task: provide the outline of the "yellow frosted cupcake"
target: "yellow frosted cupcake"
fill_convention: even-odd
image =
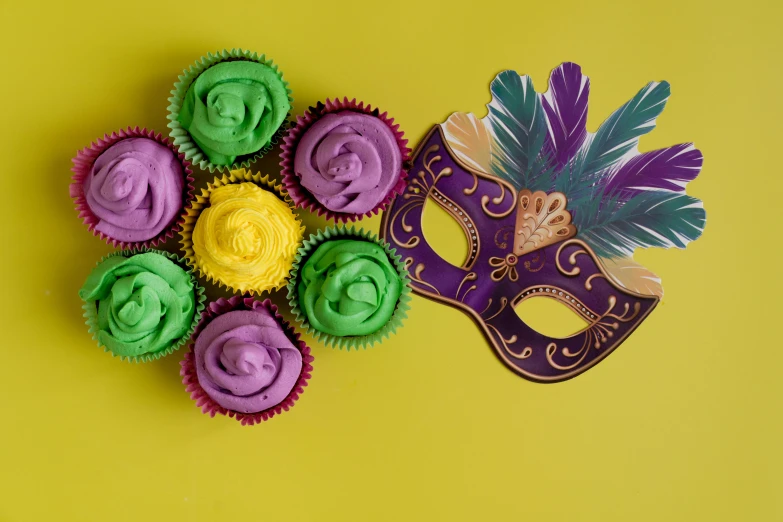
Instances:
[[[240,293],[258,294],[284,287],[301,241],[304,228],[292,210],[292,203],[279,185],[275,185],[269,178],[240,169],[216,179],[194,200],[182,233],[182,243],[188,262],[209,280]]]

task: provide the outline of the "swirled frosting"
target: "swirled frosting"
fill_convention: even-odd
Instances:
[[[251,311],[239,310],[220,315],[211,321],[197,338],[194,348],[197,374],[200,385],[210,397],[222,407],[242,413],[256,413],[272,407],[283,401],[296,384],[302,368],[302,355],[285,334],[281,326],[266,309],[261,308]]]
[[[116,355],[135,356],[163,350],[186,334],[192,322],[195,311],[194,285],[188,273],[163,255],[150,252],[127,257],[115,256],[105,259],[91,273],[78,294],[86,302],[97,302],[97,312],[98,341]]]
[[[144,241],[155,238],[175,220],[183,205],[183,189],[184,185],[183,168],[173,150],[149,138],[128,138],[115,143],[98,157],[84,182],[84,192],[89,209],[100,219],[95,228],[109,237],[128,242]]]
[[[386,197],[399,179],[402,163],[402,155],[393,132],[383,121],[376,117],[351,111],[344,111],[324,115],[305,131],[296,148],[294,160],[294,169],[302,184],[322,205],[335,212],[361,214],[372,210]]]
[[[251,182],[229,184],[213,189],[210,194],[210,206],[202,211],[195,226],[192,237],[196,261],[203,271],[227,285],[243,292],[249,290],[260,292],[272,289],[283,283],[291,268],[302,234],[301,228],[289,206],[272,192],[263,189]]]
[[[312,327],[324,333],[339,336],[356,336],[372,334],[382,328],[392,316],[402,291],[403,282],[383,248],[371,241],[341,240],[328,240],[321,244],[303,265],[297,288],[300,306]]]
[[[179,112],[178,121],[190,134],[192,138],[214,165],[230,165],[241,155],[253,154],[269,144],[273,136],[285,119],[290,109],[290,104],[286,87],[278,73],[269,66],[252,61],[241,60],[219,63],[203,71],[189,87]]]

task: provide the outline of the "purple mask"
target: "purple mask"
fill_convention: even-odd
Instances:
[[[407,262],[415,292],[466,311],[479,324],[500,359],[512,370],[533,381],[554,382],[574,377],[601,361],[635,330],[657,304],[662,294],[659,278],[632,260],[633,250],[640,247],[682,247],[702,234],[706,217],[700,201],[683,193],[685,185],[700,173],[702,154],[689,143],[641,154],[637,150],[638,138],[652,129],[670,94],[669,84],[652,82],[608,118],[593,135],[585,130],[589,81],[576,64],[564,63],[553,72],[547,94],[536,94],[530,78],[511,71],[502,71],[490,85],[493,97],[487,117],[479,119],[472,114],[457,113],[430,131],[414,152],[407,189],[384,214],[381,233]],[[520,319],[514,309],[517,304],[536,295],[561,301],[584,319],[588,326],[568,338],[552,338],[537,332]],[[460,224],[470,247],[466,262],[460,267],[443,260],[426,241],[421,227],[424,205],[438,204]]]

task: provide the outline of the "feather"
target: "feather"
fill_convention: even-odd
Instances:
[[[489,112],[487,119],[491,127],[493,140],[490,166],[492,173],[511,182],[518,188],[527,188],[531,190],[546,189],[551,181],[546,159],[541,154],[547,130],[546,119],[541,103],[540,95],[533,88],[532,80],[527,76],[519,76],[515,71],[503,71],[492,81],[491,90],[493,98],[488,106]]]
[[[602,265],[607,273],[615,283],[626,289],[640,294],[663,297],[663,289],[660,278],[650,271],[629,257],[617,257],[613,258],[599,258]]]
[[[472,168],[486,173],[490,173],[491,146],[492,138],[483,120],[477,118],[471,113],[453,113],[442,126],[446,140],[459,159]]]
[[[542,104],[547,118],[548,132],[544,147],[559,168],[566,166],[575,156],[588,135],[586,127],[590,86],[589,78],[582,75],[581,68],[576,64],[567,62],[562,64],[551,73],[549,84],[549,90],[543,95]]]
[[[661,113],[670,94],[670,85],[666,82],[651,82],[637,93],[632,99],[617,110],[601,125],[594,136],[585,143],[585,162],[583,174],[587,175],[608,169],[626,155],[635,151],[640,136],[649,132],[654,128],[656,119]]]
[[[703,156],[691,143],[686,143],[637,155],[613,169],[606,187],[607,193],[619,193],[622,199],[627,200],[645,190],[660,189],[678,192],[684,191],[685,185],[699,174],[702,166]]]
[[[553,189],[566,195],[569,207],[573,215],[576,210],[589,203],[600,203],[600,200],[595,200],[596,183],[599,178],[596,174],[588,175],[584,174],[584,165],[586,159],[582,151],[577,153],[559,172],[554,180]]]
[[[579,209],[575,217],[578,235],[590,244],[599,256],[606,257],[631,256],[637,247],[683,248],[701,235],[705,224],[705,213],[702,202],[685,194],[665,191],[642,192],[623,204],[615,197],[602,198],[599,203],[591,203]]]

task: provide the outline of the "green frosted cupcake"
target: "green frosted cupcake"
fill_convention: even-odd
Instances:
[[[187,341],[194,330],[203,309],[204,291],[197,283],[192,273],[183,269],[184,263],[174,255],[156,251],[144,250],[117,252],[101,260],[88,277],[78,294],[84,302],[85,315],[91,333],[101,346],[114,355],[136,361],[146,361],[159,358],[172,352]]]
[[[313,335],[329,345],[349,348],[374,344],[393,333],[405,317],[409,299],[408,275],[398,255],[386,243],[369,233],[340,227],[327,229],[310,238],[300,251],[288,288],[288,297],[298,321]]]
[[[276,66],[262,55],[238,49],[205,56],[183,73],[170,98],[169,115],[171,135],[179,149],[189,160],[210,171],[244,167],[270,149],[284,129],[292,102],[287,84]]]

